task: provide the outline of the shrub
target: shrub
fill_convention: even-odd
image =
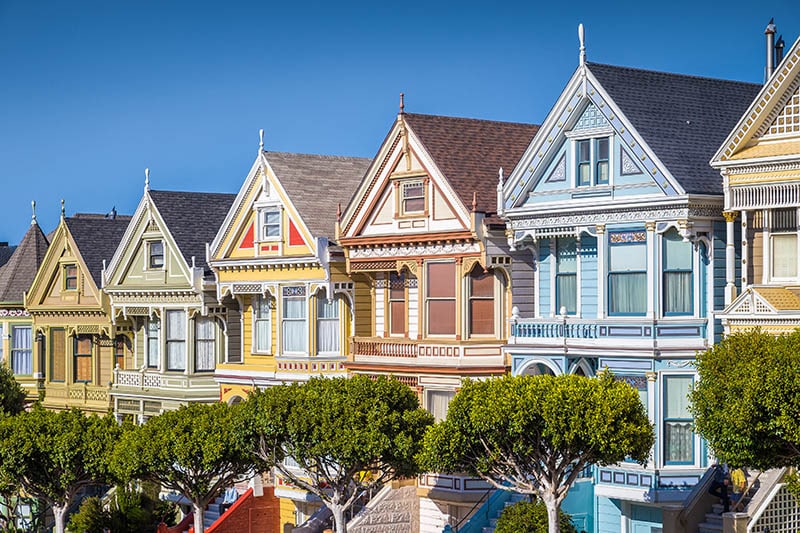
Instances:
[[[545,504],[541,500],[533,502],[520,502],[506,508],[502,513],[498,521],[495,533],[518,533],[522,532],[533,533],[548,533],[548,516]],[[560,533],[578,533],[569,515],[559,510]]]

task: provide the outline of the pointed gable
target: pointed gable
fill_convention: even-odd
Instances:
[[[36,273],[44,258],[49,242],[37,223],[33,222],[20,243],[7,263],[0,268],[0,302],[17,303],[23,302],[24,294],[29,288],[35,277]]]
[[[761,87],[756,84],[660,72],[592,63],[587,63],[588,69],[670,173],[688,194],[722,194],[722,182],[718,172],[709,167],[708,162]]]

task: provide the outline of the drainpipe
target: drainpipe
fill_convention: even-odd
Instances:
[[[766,40],[766,60],[765,84],[770,78],[774,72],[775,46],[775,39],[776,27],[774,23],[774,19],[771,19],[765,30]]]

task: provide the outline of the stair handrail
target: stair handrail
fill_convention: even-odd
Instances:
[[[786,472],[787,468],[783,467],[775,470],[774,478],[770,475],[768,479],[762,481],[761,485],[755,495],[748,504],[748,508],[746,511],[749,516],[749,522],[751,523],[758,520],[766,507],[771,503],[775,494],[782,487],[782,480]],[[768,471],[771,475],[772,470]]]
[[[366,517],[369,511],[379,503],[393,490],[392,485],[387,483],[378,492],[371,496],[364,506],[355,514],[347,524],[348,530],[351,528],[356,526],[362,522]]]
[[[705,473],[698,481],[690,492],[683,501],[683,509],[678,515],[678,520],[687,531],[694,528],[698,524],[687,524],[689,517],[689,513],[695,509],[703,498],[708,495],[708,490],[714,476],[714,468],[708,468]]]
[[[469,523],[475,516],[477,509],[483,504],[489,505],[489,503],[496,494],[498,499],[502,496],[507,496],[504,493],[510,494],[510,492],[492,487],[488,489],[461,520],[457,522],[455,526],[450,527],[450,531],[458,533],[462,525],[469,525]]]
[[[236,500],[231,506],[222,513],[220,515],[209,527],[205,529],[206,533],[212,533],[218,529],[227,517],[231,516],[234,511],[244,504],[245,501],[253,496],[254,489],[250,487],[240,496]]]
[[[731,512],[736,512],[740,508],[744,508],[744,501],[747,496],[761,476],[762,472],[763,471],[759,471],[753,478],[750,482],[748,482],[745,488],[741,493],[741,497],[735,503],[731,508]]]

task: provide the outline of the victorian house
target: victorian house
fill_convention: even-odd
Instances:
[[[126,336],[132,347],[130,362],[115,368],[111,393],[112,410],[119,417],[132,414],[139,421],[189,402],[213,402],[219,400],[219,388],[214,379],[216,363],[226,359],[227,338],[228,308],[218,303],[213,274],[206,262],[206,244],[213,239],[235,197],[231,194],[161,191],[151,190],[146,184],[144,195],[102,277],[103,291],[108,295],[114,331]],[[230,343],[234,350],[238,350],[238,343]]]
[[[711,163],[722,175],[727,225],[727,286],[724,310],[719,315],[727,333],[758,327],[766,331],[778,334],[792,331],[800,326],[800,273],[798,269],[798,210],[800,206],[800,79],[800,40],[797,40],[776,68],[714,157]]]
[[[25,297],[25,306],[33,318],[33,328],[44,356],[44,407],[52,409],[80,408],[85,411],[106,414],[109,409],[109,392],[114,367],[124,369],[131,366],[131,339],[124,333],[119,334],[111,319],[108,296],[100,290],[102,270],[105,262],[110,260],[130,220],[130,216],[117,216],[113,210],[109,215],[77,214],[72,217],[62,217],[56,230],[52,233],[48,250]]]
[[[682,501],[708,468],[706,446],[693,431],[687,395],[696,377],[692,364],[696,353],[709,347],[722,331],[712,312],[723,305],[725,286],[725,227],[722,184],[718,174],[707,163],[759,89],[759,85],[588,63],[582,50],[580,64],[549,113],[546,120],[503,187],[498,206],[507,221],[510,246],[525,251],[533,270],[533,292],[515,292],[510,337],[505,349],[514,375],[575,373],[590,376],[606,368],[637,389],[655,427],[656,443],[647,466],[626,463],[596,468],[573,487],[563,508],[572,514],[579,529],[600,533],[626,531],[661,532],[663,504]],[[514,276],[511,282],[515,288],[521,282]]]
[[[37,400],[43,384],[44,365],[42,348],[43,344],[33,333],[33,326],[31,317],[24,305],[25,293],[29,288],[46,253],[48,246],[48,239],[39,226],[34,212],[30,226],[20,243],[8,257],[9,247],[4,245],[2,257],[6,262],[0,268],[0,359],[11,368],[17,380],[26,391],[28,400]]]
[[[445,416],[448,405],[464,377],[485,378],[505,374],[507,366],[501,348],[507,339],[512,269],[516,261],[508,252],[503,223],[494,214],[497,178],[502,168],[512,168],[538,129],[533,125],[404,113],[402,108],[340,221],[337,237],[344,250],[355,293],[355,321],[347,369],[352,373],[395,376],[418,392],[422,403],[438,420]],[[465,476],[421,475],[418,481],[421,532],[439,532],[446,523],[457,524],[487,491],[486,484]]]
[[[235,309],[237,313],[229,313],[226,327],[229,343],[238,345],[217,366],[215,375],[221,400],[230,403],[241,401],[254,388],[308,380],[312,376],[344,377],[349,345],[347,341],[353,330],[353,283],[347,276],[342,249],[333,241],[338,209],[349,200],[369,164],[369,159],[263,151],[263,146],[208,251],[209,263],[217,278],[217,298],[229,309]],[[309,494],[293,487],[277,475],[275,494],[281,498],[281,522],[293,526],[301,523],[320,506]]]

